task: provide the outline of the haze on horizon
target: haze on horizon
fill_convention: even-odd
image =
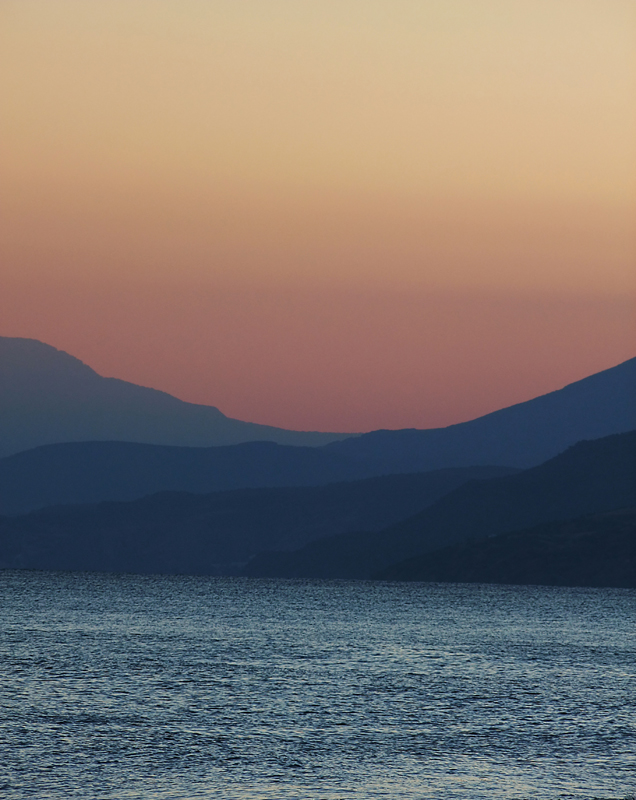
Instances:
[[[100,372],[218,407],[228,416],[287,428],[360,431],[383,427],[433,427],[462,421],[552,390],[632,357],[636,331],[636,6],[629,0],[272,0],[5,0],[0,7],[0,282],[0,335],[33,337],[68,351]]]

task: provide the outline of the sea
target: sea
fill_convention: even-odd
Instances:
[[[636,793],[636,592],[631,590],[412,583],[289,581],[224,578],[0,571],[0,798],[186,800],[221,798],[225,800],[486,800],[626,799]]]

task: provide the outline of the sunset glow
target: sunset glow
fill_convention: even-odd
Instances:
[[[0,319],[0,335],[34,337],[72,353],[100,372],[171,392],[185,400],[216,405],[229,416],[297,429],[362,430],[383,427],[430,427],[458,422],[548,391],[634,356],[636,276],[636,6],[628,0],[243,0],[5,0],[0,8]]]

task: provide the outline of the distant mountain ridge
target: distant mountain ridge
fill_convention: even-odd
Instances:
[[[324,449],[367,463],[371,467],[374,463],[389,472],[408,472],[478,464],[501,464],[524,469],[544,462],[579,441],[596,439],[636,429],[636,357],[618,365],[568,385],[561,389],[491,413],[473,420],[444,428],[423,430],[409,429],[395,431],[380,430],[329,444]]]
[[[131,500],[161,491],[186,491],[200,493],[246,488],[324,485],[333,482],[357,480],[376,474],[363,463],[320,448],[279,445],[273,442],[259,441],[219,447],[177,447],[127,442],[97,441],[46,445],[0,459],[0,514],[15,515],[52,505]]]
[[[113,378],[104,378],[74,356],[33,339],[0,337],[0,458],[46,444],[81,441],[125,441],[166,445],[207,447],[263,440],[294,446],[318,446],[353,434],[291,431],[228,418],[215,407],[184,402],[166,393]]]

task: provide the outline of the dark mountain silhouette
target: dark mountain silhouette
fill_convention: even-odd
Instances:
[[[376,431],[329,444],[326,449],[388,472],[410,472],[476,464],[502,464],[523,468],[537,465],[556,455],[578,441],[599,438],[636,429],[636,357],[621,364],[571,384],[562,389],[464,423],[438,429],[420,430]]]
[[[636,505],[636,431],[592,441],[583,441],[541,465],[510,476],[470,482],[449,493],[427,509],[405,521],[379,532],[354,532],[321,539],[291,553],[261,553],[246,566],[245,575],[261,577],[345,578],[370,578],[400,562],[465,540],[478,539],[551,521],[565,520],[583,515]]]
[[[407,560],[376,575],[378,579],[447,582],[464,582],[636,588],[636,507],[582,517],[573,520],[545,523],[533,528],[452,546]]]
[[[331,533],[364,528],[377,530],[421,510],[467,480],[506,473],[506,469],[477,467],[411,475],[388,476],[362,481],[307,488],[249,489],[200,495],[175,492],[166,492],[131,502],[59,507],[40,511],[25,516],[0,518],[0,567],[154,573],[232,574],[251,557],[264,548],[292,549]]]
[[[317,446],[352,434],[338,434],[290,431],[228,418],[215,407],[186,403],[166,393],[112,378],[104,378],[75,357],[33,339],[0,337],[0,457],[51,443],[78,441],[125,441],[184,446],[212,446],[264,440],[290,445]]]
[[[130,500],[165,490],[205,492],[254,487],[310,486],[370,477],[374,474],[361,462],[351,461],[336,453],[329,453],[320,448],[282,446],[271,442],[257,442],[211,448],[175,447],[124,442],[76,442],[44,446],[0,459],[0,513],[14,515],[53,505],[73,503],[92,503],[107,500]]]

